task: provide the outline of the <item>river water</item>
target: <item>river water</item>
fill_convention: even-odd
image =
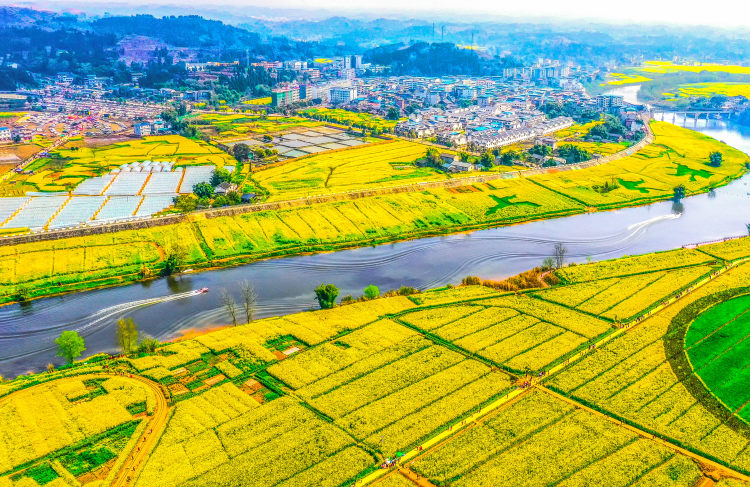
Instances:
[[[710,193],[684,199],[678,207],[670,201],[613,211],[580,215],[464,234],[424,239],[331,253],[263,261],[243,266],[124,286],[37,300],[27,304],[0,307],[0,373],[8,378],[24,372],[41,370],[50,362],[57,363],[54,340],[63,330],[74,329],[86,338],[86,355],[115,349],[115,322],[122,317],[133,317],[141,331],[160,339],[176,338],[188,330],[200,330],[226,324],[230,321],[220,302],[220,290],[227,289],[239,300],[238,283],[246,279],[253,284],[258,295],[258,317],[286,314],[315,307],[313,289],[321,283],[335,283],[341,290],[341,295],[361,295],[364,287],[372,283],[384,291],[405,285],[426,288],[457,283],[468,274],[490,279],[500,279],[539,265],[544,258],[551,255],[556,242],[563,242],[569,250],[569,261],[583,262],[670,249],[687,244],[746,234],[750,216],[750,179],[749,175]],[[697,129],[750,153],[750,129],[721,121],[718,127],[698,125]],[[194,291],[208,286],[209,294],[199,294]]]

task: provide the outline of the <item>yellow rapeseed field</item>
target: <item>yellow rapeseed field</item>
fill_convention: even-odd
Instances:
[[[344,150],[327,152],[310,156],[254,173],[252,178],[260,185],[271,193],[271,200],[290,199],[313,195],[342,192],[368,188],[399,185],[417,181],[425,181],[445,179],[446,175],[430,168],[419,168],[414,165],[415,160],[425,157],[427,145],[399,140],[390,142],[366,145]]]
[[[160,346],[156,352],[108,362],[159,382],[171,399],[167,425],[133,482],[137,486],[217,485],[229,477],[250,486],[350,485],[357,479],[377,480],[378,465],[400,453],[408,455],[411,469],[435,485],[495,486],[510,476],[521,485],[551,484],[567,486],[606,485],[692,485],[703,475],[695,462],[673,448],[682,445],[703,461],[717,460],[727,468],[745,471],[750,467],[750,446],[741,427],[720,417],[674,366],[664,344],[674,332],[674,320],[700,300],[746,285],[750,270],[750,248],[750,237],[722,243],[567,267],[557,270],[561,285],[503,294],[480,286],[462,286],[417,294],[368,300],[323,311],[312,311],[260,320]],[[86,368],[65,370],[83,375],[67,378],[46,374],[6,382],[0,389],[0,423],[4,434],[0,443],[0,483],[12,477],[18,465],[45,461],[52,453],[133,419],[127,409],[144,403],[146,415],[154,409],[154,399],[144,387],[124,375],[102,381],[102,393],[87,397],[96,388],[86,381]],[[658,300],[666,300],[705,273],[721,268],[731,258],[738,264],[657,312],[639,319]],[[633,316],[627,331],[611,315]],[[375,485],[399,485],[389,477]],[[523,386],[532,378],[541,388]],[[280,353],[295,343],[295,353]],[[600,308],[586,307],[599,299]],[[52,382],[32,385],[49,377]]]

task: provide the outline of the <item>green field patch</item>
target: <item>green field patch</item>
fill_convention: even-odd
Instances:
[[[510,201],[516,198],[516,195],[511,195],[503,197],[498,197],[494,195],[489,195],[490,198],[498,204],[486,210],[485,215],[492,215],[499,211],[511,206],[523,206],[531,208],[536,208],[540,206],[539,204],[531,202],[521,201],[516,202]]]
[[[682,164],[677,164],[675,176],[689,176],[691,181],[696,181],[696,177],[700,177],[706,179],[710,178],[712,174],[711,172],[703,169],[694,169]]]
[[[622,179],[618,179],[619,184],[626,189],[632,191],[636,191],[645,194],[649,194],[649,188],[640,187],[644,182],[643,178],[637,181],[630,181]]]
[[[688,357],[695,373],[712,393],[727,407],[745,421],[750,420],[750,408],[745,407],[750,400],[750,389],[747,385],[750,381],[750,294],[726,300],[705,310],[690,324],[685,336],[685,346]]]

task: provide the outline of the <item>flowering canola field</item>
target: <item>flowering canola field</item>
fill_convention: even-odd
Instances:
[[[268,190],[270,200],[280,203],[273,209],[212,218],[197,218],[171,225],[86,237],[16,245],[0,249],[5,256],[0,265],[0,301],[9,302],[22,289],[34,296],[129,281],[160,272],[167,255],[179,246],[184,252],[186,265],[195,268],[236,264],[271,257],[360,246],[524,222],[647,203],[670,198],[676,185],[684,185],[688,195],[706,191],[740,176],[746,171],[747,155],[706,136],[662,122],[652,122],[655,142],[634,155],[585,169],[562,171],[553,168],[544,174],[470,183],[456,187],[440,187],[389,194],[387,186],[447,177],[406,163],[421,154],[423,145],[400,141],[359,147],[303,159],[255,173],[258,183]],[[284,200],[324,193],[337,193],[336,199],[298,206]],[[382,193],[356,199],[347,194],[374,187],[386,187]],[[720,167],[708,166],[708,154],[715,149],[725,157]],[[98,254],[94,267],[81,257]],[[124,254],[116,246],[138,242]],[[601,187],[614,181],[618,183],[603,193]],[[53,261],[58,275],[50,270]]]
[[[239,485],[278,486],[316,485],[337,487],[367,478],[384,486],[404,484],[397,476],[372,477],[386,459],[411,451],[409,468],[435,485],[495,486],[512,477],[514,485],[629,485],[692,486],[704,475],[692,455],[718,463],[719,474],[750,472],[750,429],[742,420],[743,389],[724,381],[713,382],[713,357],[723,350],[738,349],[724,372],[747,366],[742,337],[746,336],[747,281],[750,275],[750,237],[723,243],[568,267],[558,270],[561,285],[506,294],[477,285],[364,301],[324,310],[263,319],[158,347],[156,352],[118,359],[109,363],[159,383],[169,398],[170,415],[165,429],[146,462],[133,472],[135,486],[215,486],[234,478]],[[0,384],[0,485],[40,485],[52,474],[64,485],[71,473],[54,459],[73,443],[102,441],[99,437],[154,409],[148,391],[120,376],[98,384],[85,379],[91,365],[80,364],[69,370],[81,375],[56,380],[57,375],[37,375]],[[603,308],[607,304],[632,311],[628,331]],[[679,294],[682,298],[670,307],[648,314],[654,303]],[[726,405],[700,387],[689,367],[693,367]],[[77,480],[84,485],[96,477],[97,467]],[[522,386],[534,377],[549,389]],[[585,303],[601,294],[596,311]],[[696,282],[708,273],[715,276],[698,288]],[[674,362],[687,354],[693,362]]]

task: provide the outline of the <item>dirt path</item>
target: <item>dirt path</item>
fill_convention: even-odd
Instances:
[[[617,425],[638,435],[639,437],[647,439],[659,444],[677,453],[690,458],[696,461],[700,464],[709,467],[716,472],[720,473],[722,477],[730,477],[746,481],[750,481],[750,476],[744,474],[720,464],[714,461],[685,449],[659,437],[623,422],[606,414],[588,407],[572,399],[550,390],[543,386],[537,384],[533,387],[559,400],[574,406],[578,409],[584,410]],[[713,485],[713,480],[704,477],[699,486],[708,486]]]
[[[416,485],[422,487],[437,487],[427,479],[419,475],[408,467],[399,467],[398,472],[410,481]]]
[[[116,486],[132,485],[131,475],[129,473],[138,473],[143,464],[155,446],[167,423],[169,409],[166,396],[160,386],[154,382],[139,376],[131,376],[100,372],[91,372],[93,373],[55,379],[10,393],[0,399],[0,405],[9,400],[17,393],[27,392],[47,386],[54,382],[71,380],[82,381],[80,380],[101,378],[106,379],[115,377],[137,381],[144,385],[155,394],[155,406],[153,415],[149,417],[145,430],[135,447],[135,452],[127,452],[128,456],[113,481],[111,485]],[[125,455],[126,451],[120,454]]]
[[[169,414],[167,399],[161,387],[154,382],[139,376],[132,376],[132,380],[137,380],[148,387],[155,395],[156,401],[154,412],[149,421],[144,432],[139,439],[133,451],[129,452],[125,461],[111,483],[112,486],[119,486],[134,485],[135,480],[148,459],[167,425]]]

